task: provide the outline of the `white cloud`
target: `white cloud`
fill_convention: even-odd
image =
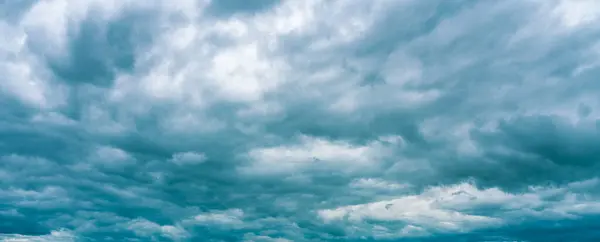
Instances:
[[[13,234],[0,234],[0,239],[5,242],[55,242],[59,241],[64,242],[73,242],[77,241],[77,236],[70,231],[66,230],[53,230],[47,235],[31,236],[27,235]]]
[[[561,21],[563,26],[569,28],[581,27],[583,25],[591,24],[597,21],[600,17],[600,2],[593,0],[578,0],[574,1],[570,0],[561,0],[559,4],[553,9],[553,13],[557,15]]]
[[[193,221],[198,224],[210,224],[225,225],[238,226],[244,224],[243,220],[244,214],[243,210],[239,209],[230,209],[222,211],[216,211],[199,214],[193,217]]]
[[[173,112],[170,116],[166,117],[161,121],[160,126],[163,130],[169,133],[177,135],[188,134],[208,134],[217,132],[225,129],[229,127],[227,123],[204,115],[202,113],[203,110],[198,110],[198,113],[193,112],[193,110],[181,110]]]
[[[78,28],[80,23],[87,18],[91,10],[104,20],[114,17],[123,7],[125,1],[82,1],[50,0],[36,2],[23,16],[16,25],[11,25],[0,19],[0,35],[2,39],[3,46],[0,50],[0,58],[2,62],[0,66],[0,72],[4,74],[0,86],[5,94],[11,95],[23,102],[36,108],[48,109],[57,107],[65,104],[68,96],[69,87],[56,80],[44,62],[48,59],[60,60],[68,57],[67,47],[70,36],[74,29]]]
[[[135,158],[125,151],[121,149],[109,146],[96,146],[91,153],[86,161],[80,162],[73,165],[73,168],[78,169],[92,169],[92,165],[105,168],[120,168],[131,165],[135,163]]]
[[[127,160],[132,158],[127,152],[118,148],[106,146],[100,146],[95,150],[95,154],[98,159],[107,160],[105,161],[111,162],[115,161],[116,162]]]
[[[4,210],[0,211],[0,215],[2,216],[9,217],[23,217],[24,215],[20,213],[17,209],[11,209],[7,210]]]
[[[3,74],[0,83],[0,91],[6,95],[12,96],[29,105],[35,108],[49,108],[63,104],[65,95],[65,87],[58,83],[53,83],[50,76],[36,57],[28,50],[27,43],[29,37],[23,30],[4,22],[0,19],[0,34],[3,47],[0,47],[0,70]]]
[[[48,210],[60,208],[68,208],[79,204],[79,202],[74,200],[66,189],[58,186],[49,185],[38,189],[8,188],[0,188],[0,200],[11,203],[20,208],[34,208],[40,210]]]
[[[408,196],[403,198],[387,201],[377,202],[368,204],[351,206],[328,210],[323,210],[319,211],[319,215],[327,222],[344,219],[354,222],[359,222],[365,219],[369,219],[381,221],[399,221],[408,223],[412,225],[430,228],[440,231],[451,232],[466,232],[473,229],[501,225],[500,219],[483,216],[465,214],[455,211],[437,208],[433,203],[434,200],[413,196]]]
[[[531,188],[529,192],[517,194],[508,193],[496,188],[480,189],[469,183],[462,183],[451,186],[432,187],[416,195],[408,195],[395,199],[342,207],[331,209],[319,210],[318,215],[326,222],[346,220],[352,223],[360,223],[366,219],[378,221],[401,222],[408,224],[403,233],[408,236],[417,234],[426,235],[430,232],[467,232],[478,229],[495,227],[513,223],[518,223],[526,219],[572,219],[583,214],[600,214],[600,203],[590,197],[586,198],[569,192],[568,187],[575,186],[580,183],[573,183],[561,189],[545,188]],[[495,208],[491,214],[476,214],[477,208]],[[565,197],[558,201],[552,201],[550,197],[560,193]]]
[[[35,115],[31,120],[36,123],[43,123],[57,125],[61,125],[68,126],[75,125],[77,122],[59,113],[55,112],[46,112],[44,113],[40,113]]]
[[[334,100],[329,103],[329,110],[334,113],[339,112],[349,114],[370,110],[395,110],[414,109],[437,100],[443,93],[439,90],[433,89],[420,89],[414,88],[422,85],[426,85],[429,80],[423,78],[423,68],[419,60],[405,54],[403,49],[399,49],[397,52],[391,53],[381,66],[371,67],[382,72],[370,78],[381,80],[367,80],[373,83],[362,83],[364,78],[374,71],[357,66],[358,72],[349,76],[347,70],[341,71],[345,74],[338,74],[327,79],[333,80],[348,79],[353,80],[346,83],[340,82],[331,85],[342,89],[335,93],[331,92],[329,87],[326,94],[334,94]],[[363,60],[356,60],[349,58],[352,62],[358,62],[350,65],[364,65]]]
[[[207,159],[206,155],[202,153],[192,152],[181,152],[183,153],[178,153],[174,154],[170,161],[178,165],[190,165],[202,163]]]
[[[180,227],[176,226],[168,225],[160,225],[156,223],[140,218],[131,221],[127,223],[127,228],[132,231],[138,235],[145,237],[153,237],[157,235],[169,238],[173,240],[178,241],[188,236],[188,232],[184,229]]]
[[[406,184],[402,184],[391,182],[377,178],[361,178],[355,180],[351,182],[350,187],[353,188],[364,189],[368,189],[388,191],[395,191],[404,189],[409,187],[410,185]]]
[[[219,51],[212,60],[212,65],[207,76],[216,85],[213,87],[207,87],[217,91],[221,96],[227,100],[244,102],[260,100],[265,93],[275,88],[278,82],[286,79],[278,73],[286,67],[274,58],[268,59],[262,56],[264,52],[254,43],[250,43]]]
[[[37,2],[13,24],[0,19],[0,74],[0,94],[41,110],[27,119],[44,129],[80,126],[92,152],[72,167],[91,172],[90,179],[102,178],[102,183],[86,180],[80,182],[118,200],[171,215],[176,206],[167,190],[194,201],[210,186],[185,174],[171,174],[169,162],[183,166],[206,162],[206,153],[182,152],[161,161],[140,162],[134,179],[113,176],[97,168],[117,168],[138,163],[135,157],[147,155],[142,147],[131,154],[115,146],[97,144],[107,142],[132,144],[128,137],[146,139],[164,152],[197,146],[187,142],[216,142],[224,157],[238,156],[240,163],[224,162],[218,168],[235,163],[236,168],[218,170],[257,175],[283,174],[285,185],[305,185],[306,190],[345,189],[335,202],[368,198],[378,202],[320,210],[319,215],[328,222],[348,221],[348,231],[378,238],[424,236],[442,232],[464,232],[503,225],[527,219],[575,219],[600,211],[600,205],[573,184],[559,188],[532,188],[522,193],[510,193],[497,188],[481,189],[471,184],[431,187],[420,193],[388,199],[425,184],[453,181],[473,174],[491,164],[503,167],[503,160],[492,160],[474,131],[491,128],[509,116],[556,115],[593,130],[598,114],[597,90],[583,79],[598,68],[598,52],[586,56],[586,63],[560,59],[559,47],[582,47],[574,35],[595,35],[600,6],[593,0],[570,1],[520,0],[479,2],[460,7],[444,1],[328,1],[324,0],[284,1],[260,12],[222,17],[205,13],[209,0],[152,1],[50,0]],[[89,17],[101,25],[130,10],[144,10],[151,22],[137,21],[148,34],[147,43],[136,45],[133,69],[120,73],[105,87],[64,83],[54,77],[44,60],[61,61],[68,56],[68,42]],[[16,206],[41,209],[71,206],[86,192],[70,192],[69,187],[50,185],[56,177],[27,176],[0,169],[0,177],[15,184],[15,188],[0,188],[0,196]],[[204,212],[174,225],[161,225],[142,218],[129,222],[118,220],[140,236],[186,238],[188,234],[182,226],[203,225],[228,228],[256,229],[260,223],[240,209]],[[288,214],[332,203],[329,197],[308,193],[275,198],[273,209],[285,209]],[[314,136],[285,136],[292,132],[331,128],[328,118],[340,121],[340,140]],[[312,172],[328,171],[351,183],[312,184]],[[29,167],[48,165],[48,171],[63,165],[45,160],[23,159],[23,172],[39,172]],[[352,141],[370,125],[374,135],[389,135],[361,143]],[[265,233],[244,236],[249,241],[287,241]],[[245,192],[256,192],[261,199],[268,188],[259,182],[235,198],[244,199]],[[563,78],[551,73],[580,64],[578,70]],[[73,217],[64,215],[53,223],[57,229]],[[587,87],[583,91],[563,96],[565,90],[573,90],[578,85]],[[414,131],[406,141],[395,134]],[[290,121],[299,109],[303,112],[299,121]],[[28,188],[36,182],[44,182],[44,188]],[[519,153],[502,146],[502,154]],[[371,76],[379,83],[363,85]],[[12,151],[9,140],[0,148]],[[145,177],[157,182],[139,184]],[[588,111],[575,110],[584,102]],[[93,205],[100,207],[112,201],[106,200]],[[567,58],[578,59],[578,50]],[[71,174],[56,173],[63,179]],[[540,63],[550,56],[556,60]],[[443,170],[442,162],[453,169]],[[393,174],[403,182],[393,182]],[[97,227],[95,233],[109,230]],[[12,116],[1,122],[12,122]],[[303,188],[282,188],[286,191]]]
[[[316,167],[340,169],[350,171],[373,168],[383,159],[391,153],[392,149],[386,143],[378,140],[364,145],[356,145],[343,141],[333,141],[321,138],[306,136],[300,136],[296,144],[259,148],[254,149],[249,151],[246,156],[251,160],[252,164],[248,167],[243,167],[242,171],[253,173],[287,173],[312,167]]]
[[[403,237],[419,237],[426,236],[430,235],[426,230],[421,227],[412,225],[405,225],[407,226],[403,227],[399,234]]]
[[[289,240],[284,238],[274,238],[269,236],[261,235],[249,234],[251,233],[244,235],[244,242],[290,242],[293,240]]]
[[[32,39],[44,54],[56,58],[64,58],[69,53],[66,48],[68,44],[70,35],[73,34],[73,30],[77,31],[81,23],[93,14],[93,18],[107,22],[118,15],[127,5],[131,5],[130,1],[121,1],[109,0],[105,1],[95,0],[81,1],[59,0],[49,0],[36,2],[23,17],[20,22],[20,26]]]
[[[384,104],[392,104],[411,107],[437,98],[435,91],[420,92],[416,91],[405,91],[400,94],[391,92],[397,88],[384,87],[373,90],[360,88],[359,83],[360,76],[329,76],[316,80],[320,69],[336,69],[340,57],[332,53],[322,53],[360,40],[380,14],[388,7],[399,4],[392,1],[349,3],[311,0],[307,1],[284,1],[272,9],[250,15],[234,15],[228,18],[202,18],[205,4],[196,5],[197,15],[184,15],[175,22],[165,19],[166,28],[155,31],[156,40],[149,48],[138,55],[134,72],[117,78],[110,96],[111,103],[121,109],[127,109],[135,116],[145,114],[132,110],[147,109],[149,103],[162,103],[177,104],[174,110],[161,118],[163,127],[181,134],[190,129],[204,134],[207,130],[219,130],[228,126],[226,122],[215,121],[203,114],[218,103],[232,103],[240,105],[238,114],[244,119],[249,119],[248,114],[267,116],[280,115],[289,99],[305,101],[312,99],[312,95],[318,95],[332,111],[351,112],[361,108],[369,108]],[[165,14],[176,13],[181,9],[164,9]],[[314,70],[316,62],[328,63]],[[293,96],[287,94],[291,90],[295,92]],[[348,82],[336,82],[345,78]],[[348,12],[353,17],[348,19]]]
[[[204,106],[214,101],[253,102],[261,99],[263,94],[273,88],[277,81],[282,80],[278,73],[278,69],[285,68],[285,64],[270,56],[268,51],[262,48],[255,31],[251,35],[245,30],[250,28],[250,22],[235,20],[228,21],[218,21],[208,18],[202,18],[197,23],[193,16],[183,16],[185,20],[177,23],[170,23],[169,28],[160,32],[154,45],[139,58],[139,71],[134,79],[128,78],[118,81],[113,96],[118,100],[133,94],[137,96],[141,95],[149,101],[161,101],[174,100],[190,106]],[[219,46],[211,40],[218,37],[224,33],[232,33],[225,36],[231,40],[231,45]],[[205,4],[199,4],[195,9],[203,9]],[[182,9],[173,9],[175,13]]]
[[[90,132],[95,134],[104,135],[118,135],[126,132],[135,130],[135,127],[131,127],[128,122],[124,122],[121,120],[115,120],[110,114],[107,110],[102,107],[94,105],[91,105],[81,110],[83,116],[81,121],[85,128]]]
[[[66,47],[68,41],[67,37],[69,26],[69,15],[75,15],[80,20],[84,17],[82,11],[69,12],[69,3],[65,0],[55,0],[51,1],[43,1],[39,2],[30,8],[21,21],[21,24],[28,34],[43,40],[47,43],[44,51],[50,54],[58,55],[60,52],[65,53]]]

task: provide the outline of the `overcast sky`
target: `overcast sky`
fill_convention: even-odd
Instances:
[[[0,241],[161,241],[519,241],[600,241],[600,1],[590,0],[190,0],[2,0],[0,8]]]

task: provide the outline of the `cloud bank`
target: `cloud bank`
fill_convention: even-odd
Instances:
[[[412,0],[345,1],[225,0],[132,1],[66,0],[13,1],[0,1],[0,136],[0,239],[4,241],[491,241],[597,241],[600,237],[600,191],[598,183],[600,166],[600,83],[595,80],[600,70],[600,3],[593,0],[420,1]]]

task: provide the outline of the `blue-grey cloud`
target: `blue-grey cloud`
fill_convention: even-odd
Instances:
[[[228,1],[207,0],[155,1],[46,0],[0,2],[0,167],[0,241],[480,241],[597,241],[600,214],[599,183],[600,148],[598,85],[596,78],[600,65],[600,5],[594,0],[423,1],[409,0],[356,1]]]

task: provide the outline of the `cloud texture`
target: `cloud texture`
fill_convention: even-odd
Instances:
[[[111,0],[0,0],[0,169],[0,241],[500,241],[597,241],[600,237],[600,87],[600,1],[591,0],[422,1],[412,0],[340,1],[318,0],[223,0],[123,1]]]

